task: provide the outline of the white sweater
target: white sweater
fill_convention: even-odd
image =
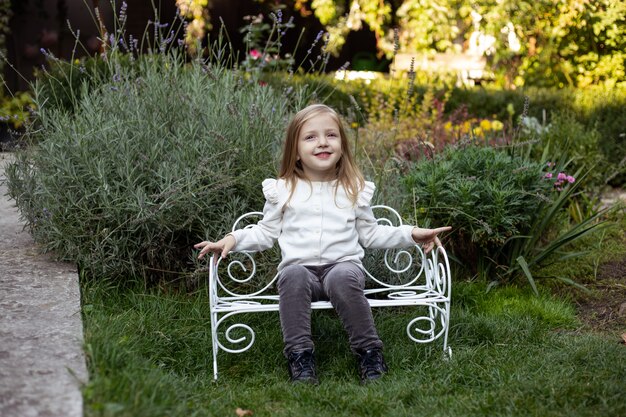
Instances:
[[[409,247],[415,244],[411,236],[413,226],[405,225],[397,227],[378,224],[369,205],[375,189],[373,182],[365,182],[364,190],[359,194],[356,206],[351,203],[343,187],[339,186],[335,197],[336,181],[324,182],[314,182],[298,181],[293,195],[288,202],[290,192],[285,180],[265,179],[262,184],[266,201],[263,212],[263,219],[249,228],[237,230],[231,233],[237,241],[233,251],[261,251],[272,247],[277,239],[283,256],[277,270],[293,264],[308,265],[320,265],[348,261],[360,265],[364,254],[363,248],[400,248]]]

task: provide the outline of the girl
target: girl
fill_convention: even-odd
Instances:
[[[375,189],[374,184],[366,181],[354,162],[343,126],[337,113],[326,105],[314,104],[298,112],[287,127],[282,162],[278,179],[265,179],[262,184],[266,200],[262,220],[251,228],[236,230],[216,242],[204,241],[195,245],[200,251],[198,258],[202,258],[209,252],[225,257],[230,251],[261,251],[272,247],[277,239],[281,249],[282,259],[278,267],[279,314],[291,382],[317,383],[311,327],[311,301],[329,300],[338,314],[348,334],[351,350],[357,355],[359,371],[362,383],[379,378],[388,370],[382,354],[383,344],[377,334],[370,307],[364,295],[365,275],[362,269],[363,247],[392,248],[409,247],[419,242],[428,253],[435,245],[441,245],[437,235],[452,228],[424,229],[407,225],[396,227],[378,224],[369,205]]]

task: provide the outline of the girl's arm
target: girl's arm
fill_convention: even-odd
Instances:
[[[396,226],[384,225],[378,224],[370,206],[366,205],[356,208],[356,227],[359,237],[359,243],[365,248],[381,249],[396,248],[403,248],[413,246],[415,242],[412,237],[412,231],[414,227],[409,225]]]
[[[441,246],[441,243],[437,236],[439,233],[451,230],[449,226],[432,229],[426,229],[408,225],[396,226],[383,225],[378,224],[370,206],[358,207],[356,225],[359,236],[359,243],[365,248],[383,249],[409,247],[415,244],[421,244],[426,253],[430,252],[434,246]]]
[[[204,241],[194,245],[194,248],[201,249],[197,259],[202,259],[207,253],[212,252],[215,254],[219,254],[221,258],[225,258],[235,245],[236,243],[235,239],[230,233],[223,238],[216,242]]]
[[[278,238],[282,229],[282,224],[283,214],[282,209],[279,205],[268,200],[265,204],[263,211],[263,218],[257,224],[241,229],[237,229],[226,236],[232,236],[235,241],[234,251],[247,251],[256,252],[265,250],[271,248]]]
[[[450,226],[446,226],[433,229],[427,229],[416,227],[413,228],[412,233],[412,238],[416,243],[421,244],[423,249],[424,249],[425,253],[429,253],[435,246],[439,247],[441,246],[441,242],[437,236],[440,233],[448,231],[452,229]]]

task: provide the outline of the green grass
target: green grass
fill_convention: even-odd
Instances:
[[[349,351],[344,332],[333,312],[316,310],[313,316],[320,386],[293,386],[288,382],[277,313],[250,314],[245,321],[256,330],[257,341],[251,350],[242,354],[219,353],[220,377],[218,384],[212,382],[208,303],[204,292],[188,295],[122,291],[83,283],[83,311],[90,380],[83,390],[86,416],[235,416],[237,408],[253,410],[255,416],[614,416],[626,415],[623,393],[626,389],[626,350],[615,341],[602,336],[579,333],[574,309],[566,302],[544,295],[537,297],[526,290],[503,288],[486,293],[483,284],[457,283],[454,288],[454,300],[450,342],[454,350],[452,361],[442,361],[441,343],[417,345],[407,339],[404,328],[412,316],[407,309],[374,310],[377,327],[383,340],[390,373],[380,382],[365,386],[359,385],[354,360]]]
[[[536,274],[546,276],[565,276],[583,285],[592,285],[598,281],[599,269],[601,264],[626,258],[626,206],[621,206],[608,216],[609,227],[589,235],[585,236],[567,248],[573,252],[580,252],[581,255],[563,262],[550,263]]]

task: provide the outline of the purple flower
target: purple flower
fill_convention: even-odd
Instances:
[[[569,183],[573,183],[575,182],[575,178],[572,176],[568,175],[566,179]]]
[[[551,179],[553,175],[551,172],[549,172],[545,174],[544,178],[549,179]]]
[[[561,181],[565,180],[567,179],[567,175],[565,173],[561,172],[559,172],[557,176],[557,179]]]

